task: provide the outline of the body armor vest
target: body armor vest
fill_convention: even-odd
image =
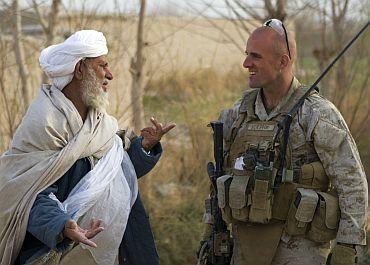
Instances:
[[[305,87],[300,87],[295,90],[287,103],[281,109],[278,115],[268,121],[260,121],[254,111],[254,106],[259,90],[252,90],[247,92],[242,99],[237,119],[233,122],[229,134],[225,135],[225,167],[226,175],[218,179],[217,184],[219,195],[219,205],[222,211],[224,220],[230,224],[233,220],[267,224],[272,218],[285,221],[296,192],[298,188],[302,188],[325,192],[329,189],[329,180],[326,174],[312,143],[306,139],[305,132],[298,121],[298,116],[295,116],[291,125],[286,158],[287,164],[287,170],[279,187],[275,187],[275,177],[281,162],[280,152],[281,134],[275,140],[278,124],[306,91]],[[304,192],[305,199],[311,195],[315,198],[310,205],[313,209],[312,214],[308,219],[313,218],[314,208],[318,195]]]
[[[239,111],[239,115],[232,126],[231,132],[228,139],[225,139],[226,167],[229,170],[233,168],[235,164],[235,160],[250,149],[258,149],[259,160],[264,161],[268,161],[268,150],[274,149],[274,168],[279,168],[280,164],[280,145],[282,135],[279,135],[274,147],[271,146],[276,132],[278,123],[283,120],[288,111],[294,106],[306,90],[304,86],[295,90],[289,101],[280,111],[280,114],[268,121],[260,121],[256,115],[253,107],[259,90],[253,90],[245,95],[241,103]],[[298,183],[301,178],[301,168],[304,164],[308,164],[319,160],[318,156],[315,150],[312,142],[306,140],[305,132],[297,121],[298,117],[295,116],[291,126],[286,158],[287,164],[287,169],[292,170],[293,181]]]

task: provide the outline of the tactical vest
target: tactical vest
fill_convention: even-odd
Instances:
[[[282,140],[281,134],[274,140],[279,122],[283,120],[288,111],[294,106],[306,91],[307,87],[300,87],[294,91],[289,100],[281,110],[277,116],[268,121],[260,121],[254,111],[254,106],[259,90],[252,90],[247,92],[242,99],[237,119],[233,123],[229,132],[225,137],[225,170],[227,174],[217,179],[218,200],[224,220],[228,223],[232,223],[236,221],[265,224],[270,223],[271,219],[286,221],[285,230],[291,235],[305,235],[316,242],[327,242],[335,237],[339,216],[337,196],[327,192],[329,188],[329,179],[326,174],[312,143],[306,139],[304,130],[298,122],[298,115],[295,116],[291,125],[286,158],[287,170],[279,187],[274,186],[276,173],[280,166],[280,144]]]

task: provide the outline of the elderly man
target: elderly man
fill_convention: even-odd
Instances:
[[[114,78],[108,67],[106,55],[108,51],[104,34],[93,30],[84,30],[76,32],[63,43],[48,47],[42,51],[40,58],[40,66],[52,80],[52,85],[43,85],[36,99],[31,105],[16,132],[9,149],[0,159],[0,261],[1,265],[12,264],[110,264],[118,263],[118,253],[122,254],[119,263],[124,264],[159,264],[149,224],[138,193],[137,178],[145,174],[153,168],[161,154],[162,150],[159,142],[162,136],[176,125],[172,124],[164,127],[152,117],[151,121],[155,126],[142,129],[141,137],[132,137],[127,133],[118,133],[117,121],[104,110],[108,104],[108,82]],[[133,249],[142,253],[129,253]]]
[[[278,125],[307,90],[293,74],[293,63],[297,56],[295,40],[288,35],[282,22],[276,19],[271,19],[252,33],[247,42],[243,66],[249,70],[249,88],[232,109],[222,111],[220,119],[224,124],[225,169],[227,175],[220,177],[217,183],[219,202],[224,220],[232,226],[234,244],[233,255],[231,263],[235,265],[300,264],[330,264],[355,264],[356,249],[365,244],[365,226],[368,198],[367,181],[355,143],[343,118],[334,105],[314,92],[305,100],[291,124],[286,157],[281,157],[283,138],[281,133],[277,134]],[[336,241],[329,257],[329,242],[335,239]],[[205,219],[211,221],[206,212]]]

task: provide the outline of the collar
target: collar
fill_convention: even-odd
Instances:
[[[293,80],[287,94],[286,94],[277,106],[268,114],[263,103],[262,96],[262,90],[261,88],[259,89],[255,103],[255,113],[259,119],[265,121],[270,120],[275,117],[279,115],[282,112],[283,108],[286,104],[292,97],[293,93],[301,86],[300,82],[294,77],[293,76]]]

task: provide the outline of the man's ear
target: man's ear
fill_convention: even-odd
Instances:
[[[281,69],[285,69],[290,63],[290,59],[288,55],[285,54],[281,56],[280,65]]]
[[[74,76],[77,78],[75,79],[82,80],[83,76],[83,63],[81,59],[78,63],[77,61],[76,67],[75,65]]]

